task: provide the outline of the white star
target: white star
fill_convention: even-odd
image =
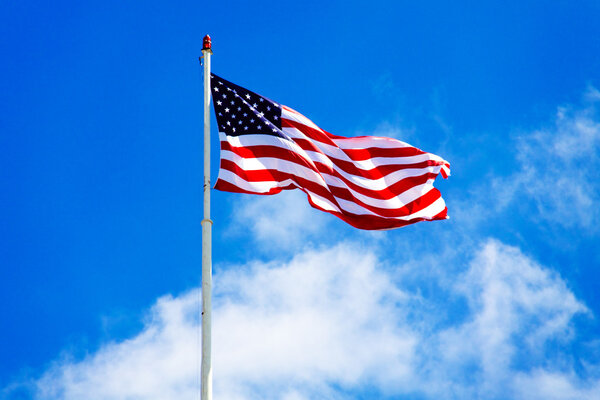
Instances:
[[[234,114],[233,113],[231,117],[234,119],[236,118],[236,115]]]
[[[216,93],[217,92],[219,91],[218,87],[214,87],[213,89]]]
[[[243,116],[246,117],[247,115],[247,113],[243,113]]]
[[[253,107],[257,107],[257,104],[255,103],[254,102]]]
[[[225,108],[224,112],[225,110],[225,112],[229,112],[229,108]]]
[[[270,123],[268,120],[266,121],[265,122],[266,125],[270,125]]]
[[[265,115],[263,114],[265,113],[261,112],[257,115],[261,118]]]
[[[233,100],[229,103],[232,105],[236,104],[235,103]]]
[[[229,127],[231,125],[230,121],[227,121],[226,123]]]
[[[277,120],[279,118],[276,116],[274,116],[274,119]]]
[[[241,107],[238,107],[237,110],[240,111],[241,111]]]
[[[228,87],[227,90],[230,91],[231,91],[231,88]]]
[[[272,131],[275,132],[278,130],[274,128],[273,127]]]
[[[248,99],[250,99],[250,95],[248,94],[247,94],[244,96]]]
[[[222,96],[223,98],[227,98],[226,94],[223,94]]]
[[[238,124],[241,125],[242,124],[242,120],[239,120]]]
[[[235,127],[231,129],[233,130],[231,131],[235,132],[236,131]]]
[[[222,116],[222,113],[220,112],[217,114],[220,116]]]
[[[261,127],[263,126],[259,125],[257,127],[259,130],[263,128]]]
[[[253,122],[256,120],[252,119],[250,121],[251,123],[255,123]]]
[[[270,111],[271,109],[271,107],[269,106],[267,106],[267,111]]]
[[[218,81],[218,84],[220,85],[224,84],[220,81]]]
[[[221,105],[222,103],[219,99],[217,102],[217,105]]]
[[[265,100],[262,98],[260,98],[259,101],[262,102]]]
[[[244,130],[247,130],[249,128],[246,126],[244,126]]]

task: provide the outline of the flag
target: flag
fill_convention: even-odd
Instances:
[[[371,230],[381,230],[395,228],[421,221],[447,219],[447,209],[439,191],[433,187],[433,182],[440,172],[445,179],[450,175],[450,164],[437,155],[431,154],[396,139],[372,136],[344,137],[331,134],[323,130],[297,111],[241,87],[211,73],[211,87],[220,139],[221,157],[219,173],[215,188],[223,191],[267,195],[275,194],[288,189],[299,189],[305,192],[312,207],[333,214],[356,228]]]

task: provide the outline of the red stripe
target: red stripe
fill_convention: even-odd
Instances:
[[[443,167],[440,171],[443,178],[446,179],[448,178],[448,174],[446,172],[444,168]],[[442,164],[444,165],[448,168],[450,168],[450,165],[447,163]]]
[[[333,146],[338,147],[333,141],[324,131],[318,130],[295,121],[282,118],[281,121],[282,128],[288,127],[291,128],[295,128],[303,132],[307,136],[316,141]]]
[[[426,153],[419,149],[413,147],[383,148],[371,147],[359,149],[344,149],[337,147],[342,151],[353,161],[361,161],[370,160],[375,157],[398,158],[421,155]],[[324,152],[314,144],[314,143],[306,139],[292,138],[299,146],[305,150]]]

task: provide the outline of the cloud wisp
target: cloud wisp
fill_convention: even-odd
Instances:
[[[600,185],[595,177],[600,166],[600,119],[598,115],[598,106],[600,99],[597,89],[589,88],[584,98],[584,106],[579,108],[571,106],[559,108],[552,126],[519,136],[516,141],[517,157],[520,169],[509,177],[494,180],[492,191],[496,193],[497,203],[501,209],[514,205],[514,201],[522,201],[523,196],[533,200],[537,217],[568,228],[582,229],[588,232],[596,233],[600,222],[600,213],[596,205],[600,200]]]

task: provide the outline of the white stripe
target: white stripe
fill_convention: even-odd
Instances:
[[[450,177],[451,173],[450,169],[448,165],[444,164],[442,167],[442,171],[443,169],[444,171],[448,177],[449,175]]]
[[[284,139],[278,136],[273,135],[261,134],[251,134],[236,136],[229,136],[222,132],[219,132],[219,137],[221,141],[225,141],[229,142],[232,146],[239,147],[255,146],[264,145],[269,145],[282,147],[286,147],[289,143],[293,143],[292,141]]]
[[[282,188],[291,184],[296,185],[292,180],[276,181],[269,181],[251,182],[247,181],[240,177],[236,174],[228,170],[224,169],[220,169],[218,179],[228,182],[241,189],[252,192],[261,193],[268,193],[271,189],[278,188]]]
[[[369,148],[373,147],[380,148],[392,148],[390,149],[399,148],[397,149],[403,148],[414,147],[414,146],[396,139],[390,138],[370,136],[366,136],[362,137],[351,137],[333,138],[332,140],[341,148],[347,149],[364,148]]]
[[[445,202],[441,196],[430,205],[419,211],[411,215],[411,218],[423,218],[430,219],[432,218],[441,212],[446,208]]]
[[[312,202],[323,209],[340,213],[343,213],[336,205],[330,202],[331,201],[318,195],[305,189],[304,188],[305,193],[309,196]]]
[[[294,121],[317,130],[322,131],[320,128],[309,119],[300,113],[286,106],[282,106],[282,118]]]

